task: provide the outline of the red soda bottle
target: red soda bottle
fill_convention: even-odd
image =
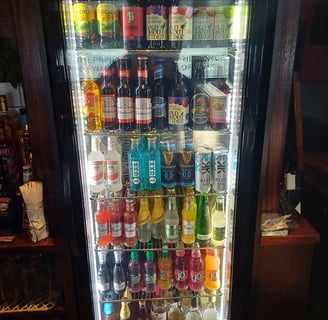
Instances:
[[[199,244],[196,242],[193,247],[192,251],[191,252],[190,265],[189,274],[190,272],[190,277],[189,286],[191,290],[197,292],[201,291],[203,286],[204,278],[203,268],[204,268],[200,250],[199,248]]]
[[[174,271],[175,285],[176,289],[180,291],[184,290],[188,288],[188,280],[189,276],[188,267],[188,261],[185,255],[184,245],[182,241],[179,241],[177,244],[176,256],[174,266]]]
[[[122,245],[123,243],[123,213],[120,209],[119,203],[120,204],[119,200],[113,198],[110,210],[110,219],[111,239],[111,244],[117,246]]]

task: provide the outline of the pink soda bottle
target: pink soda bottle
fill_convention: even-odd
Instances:
[[[198,242],[196,242],[193,246],[191,253],[189,273],[190,274],[189,287],[192,291],[197,292],[201,291],[203,286],[204,280],[204,267]]]
[[[188,261],[185,255],[184,245],[182,241],[178,241],[177,245],[176,256],[174,263],[174,272],[175,286],[177,290],[182,291],[187,289],[188,287],[188,280],[189,276],[188,267]]]

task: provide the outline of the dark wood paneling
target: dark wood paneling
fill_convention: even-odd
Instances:
[[[13,18],[11,6],[11,0],[1,0],[0,3],[0,38],[15,38],[16,34],[15,35],[15,30],[13,22]]]

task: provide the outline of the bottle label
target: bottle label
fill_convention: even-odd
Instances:
[[[131,177],[132,177],[131,181],[133,185],[138,186],[141,184],[140,169],[140,162],[138,161],[133,161],[129,162],[131,163],[130,169]]]
[[[146,273],[145,276],[145,283],[146,287],[148,285],[155,285],[156,283],[156,273]]]
[[[124,225],[125,235],[126,238],[134,238],[136,235],[136,223],[132,223],[132,224],[125,223]]]
[[[134,274],[130,274],[130,285],[137,285],[141,283],[141,274],[139,273],[135,275]]]
[[[178,230],[177,225],[170,225],[166,224],[165,229],[166,227],[166,236],[167,240],[172,240],[177,239],[178,235]]]
[[[105,37],[109,37],[113,39],[115,39],[119,32],[119,24],[118,11],[115,5],[106,3],[100,3],[99,5],[98,3],[96,10],[98,26],[98,32],[100,36]]]
[[[179,158],[178,174],[179,184],[183,186],[189,186],[194,184],[195,180],[195,162],[194,151],[190,149],[186,149],[184,150],[183,150],[179,157]]]
[[[147,40],[167,40],[167,9],[165,6],[161,5],[155,5],[153,6],[148,6],[146,9],[146,32]]]
[[[173,126],[176,125],[187,125],[189,121],[189,97],[168,97],[168,123]]]
[[[156,167],[157,167],[156,162],[155,160],[148,160],[148,166],[149,176],[148,181],[150,185],[154,185],[157,183],[156,170],[157,172]]]
[[[106,223],[97,223],[96,234],[96,236],[97,238],[104,237],[108,235],[108,224]]]
[[[222,99],[221,97],[212,97],[210,98],[209,107],[209,122],[212,124],[226,124],[228,123],[227,112],[227,107],[226,102],[227,98]]]
[[[163,281],[167,281],[169,278],[169,273],[165,271],[159,271],[159,276],[158,274],[159,279]]]
[[[197,236],[196,236],[198,240],[202,241],[206,241],[211,239],[211,235],[209,234],[201,234],[197,233]]]
[[[226,189],[226,185],[227,179],[226,175],[227,163],[227,155],[225,154],[215,153],[214,151],[213,166],[213,189],[218,192],[225,191]]]
[[[186,235],[192,235],[194,234],[195,222],[193,221],[183,221],[183,234]]]
[[[164,97],[156,96],[153,98],[152,113],[153,117],[156,118],[165,118],[166,116],[166,111],[165,107],[166,107],[165,99]],[[156,119],[153,120],[156,121]]]
[[[169,8],[169,40],[173,41],[192,40],[192,26],[193,8],[190,6],[173,6]]]
[[[166,320],[167,318],[167,316],[165,308],[162,306],[158,306],[160,307],[154,307],[154,310],[151,310],[151,319],[154,320]]]
[[[111,227],[112,237],[115,238],[120,238],[122,235],[122,223],[111,223]]]
[[[89,91],[85,93],[84,98],[84,102],[87,109],[88,115],[91,113],[96,113],[95,111],[96,107],[98,104],[98,95],[92,92]]]
[[[120,183],[119,179],[120,177],[120,173],[119,175],[120,169],[120,162],[116,160],[106,160],[107,179],[107,183],[110,185],[112,185]]]
[[[174,272],[176,281],[186,281],[187,279],[187,277],[188,275],[186,270],[175,269],[175,271]]]
[[[219,280],[219,271],[215,270],[206,270],[206,280],[215,282]]]
[[[194,283],[202,283],[203,281],[203,276],[202,272],[192,271],[190,271],[190,280]]]
[[[132,41],[139,37],[143,37],[144,35],[144,31],[143,27],[144,25],[143,12],[143,8],[141,7],[127,7],[123,6],[122,9],[122,27],[123,37],[127,37],[128,39]]]
[[[176,158],[176,153],[173,151],[167,151],[163,150],[161,154],[161,176],[162,184],[165,186],[175,186],[177,182],[177,174],[176,167],[177,163]]]
[[[117,110],[118,122],[121,123],[130,123],[134,122],[134,103],[133,98],[129,97],[118,97],[117,100]]]
[[[72,7],[74,26],[76,35],[80,37],[89,36],[90,34],[89,24],[90,14],[90,10],[88,5],[83,3],[74,3]]]
[[[151,98],[136,98],[135,101],[135,116],[136,124],[150,124],[152,120],[152,111]]]
[[[101,98],[101,120],[103,123],[110,122],[116,122],[117,118],[117,112],[116,97],[109,95],[102,95]]]
[[[118,282],[113,282],[114,291],[117,292],[123,291],[124,290],[126,285],[125,282],[117,283]]]
[[[9,207],[10,209],[11,198],[5,197],[0,197],[0,216],[4,217],[10,215],[10,212]]]
[[[213,40],[214,34],[214,23],[215,11],[213,8],[205,7],[197,7],[199,8],[194,8],[193,17],[193,40]]]
[[[88,180],[90,185],[94,186],[98,186],[102,184],[103,184],[104,176],[104,165],[103,161],[88,161]]]
[[[215,227],[215,225],[212,229],[212,236],[213,240],[217,241],[221,241],[225,239],[225,227]]]
[[[209,98],[207,94],[201,93],[197,93],[199,94],[194,95],[191,100],[190,103],[191,116],[192,118],[193,124],[198,125],[204,126],[208,122],[209,114]]]

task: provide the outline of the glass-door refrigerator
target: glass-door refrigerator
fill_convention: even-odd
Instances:
[[[248,309],[253,239],[257,206],[258,184],[270,66],[270,49],[272,45],[275,6],[272,1],[220,0],[197,1],[117,0],[81,1],[40,1],[43,13],[54,107],[62,153],[65,188],[73,211],[72,216],[83,221],[83,240],[86,244],[90,288],[94,319],[230,319],[235,308]]]

